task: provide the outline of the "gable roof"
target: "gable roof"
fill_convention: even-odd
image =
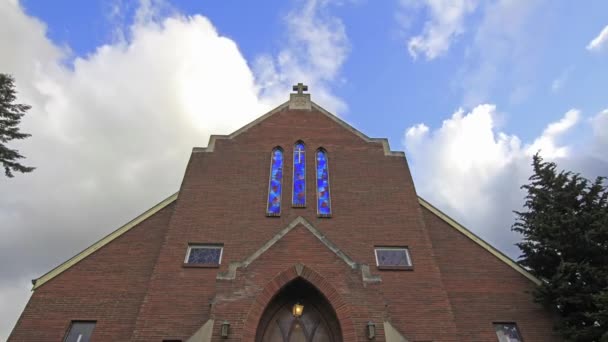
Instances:
[[[377,143],[382,144],[385,156],[405,157],[405,153],[401,151],[391,151],[389,144],[388,139],[384,138],[371,138],[323,108],[317,104],[311,101],[312,108],[318,111],[348,131],[369,143]],[[247,131],[277,113],[289,107],[290,101],[288,101],[256,119],[232,133],[228,135],[211,135],[207,147],[193,147],[193,153],[208,152],[213,152],[214,150],[216,140],[221,139],[232,139]]]
[[[519,264],[507,256],[475,234],[441,211],[419,196],[417,197],[421,206],[427,209],[432,213],[441,219],[449,225],[489,252],[497,258],[533,282],[537,285],[541,285],[541,280],[533,275]]]
[[[54,268],[37,279],[32,280],[33,286],[33,291],[95,252],[127,232],[145,220],[177,200],[178,194],[177,192],[172,195],[111,233],[101,239],[68,260]],[[450,226],[458,231],[489,252],[503,262],[533,282],[537,285],[542,284],[540,280],[510,258],[457,222],[422,198],[418,197],[419,204],[444,221]],[[270,240],[255,253],[244,261],[245,266],[254,260],[267,249],[269,248],[298,224],[302,224],[341,259],[351,267],[355,265],[354,261],[328,240],[304,218],[299,217],[290,224]],[[380,281],[369,274],[369,268],[363,266],[364,280],[373,282]]]
[[[47,282],[122,235],[176,200],[178,196],[178,191],[156,205],[127,223],[101,239],[68,260],[54,268],[40,277],[32,280],[33,290],[35,290]],[[419,203],[438,217],[488,251],[502,261],[538,285],[540,285],[541,281],[514,261],[448,216],[422,198],[418,197]],[[348,131],[369,143],[378,143],[382,144],[385,156],[405,158],[405,153],[401,151],[391,151],[388,140],[384,138],[371,138],[312,101],[308,98],[312,109],[315,109]],[[210,152],[214,151],[216,139],[232,139],[245,132],[275,114],[289,107],[291,101],[287,101],[232,133],[228,135],[211,135],[207,147],[194,147],[192,153]],[[298,224],[302,224],[351,267],[354,262],[334,245],[330,242],[302,217],[298,217],[285,229],[285,234]],[[372,282],[379,281],[379,277],[369,274],[369,267],[361,264],[364,280]],[[266,243],[274,244],[272,240]]]
[[[176,200],[179,194],[176,192],[156,205],[96,242],[76,255],[51,270],[40,277],[32,280],[33,287],[32,290],[35,290],[58,275],[62,273],[82,260],[124,234],[145,220],[158,212]]]

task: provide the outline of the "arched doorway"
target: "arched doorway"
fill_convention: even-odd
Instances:
[[[268,305],[263,314],[258,325],[256,336],[256,342],[342,342],[340,325],[335,312],[325,297],[311,284],[301,278],[297,278],[283,287]],[[292,312],[293,306],[298,303],[304,306],[301,317],[295,317]]]

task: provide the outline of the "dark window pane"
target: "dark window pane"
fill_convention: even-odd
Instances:
[[[295,207],[304,207],[306,204],[306,188],[305,147],[302,142],[297,142],[294,147],[293,166],[293,181],[292,204]]]
[[[499,342],[521,342],[522,340],[518,330],[516,324],[512,323],[498,323],[494,325]]]
[[[279,216],[281,209],[282,176],[283,168],[283,151],[279,148],[275,148],[272,152],[271,168],[270,173],[269,188],[267,208],[267,215],[272,216]]]
[[[205,264],[216,265],[220,263],[220,260],[222,248],[220,247],[201,247],[191,246],[190,250],[187,263],[192,264]]]
[[[317,165],[316,169],[317,191],[317,197],[318,201],[317,206],[317,211],[320,216],[331,216],[331,207],[330,192],[328,170],[328,166],[327,153],[323,150],[318,150],[316,154],[316,159]]]
[[[376,251],[377,262],[378,266],[411,266],[411,264],[407,252],[406,248],[377,248]]]
[[[95,326],[95,322],[72,322],[70,329],[64,341],[67,342],[89,342],[91,338],[92,332]]]

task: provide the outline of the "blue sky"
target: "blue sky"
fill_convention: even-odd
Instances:
[[[0,260],[18,260],[0,265],[0,339],[7,336],[29,296],[30,282],[178,189],[192,146],[206,146],[210,134],[228,134],[286,100],[293,83],[308,82],[313,100],[370,136],[389,138],[393,150],[405,150],[418,193],[510,256],[517,259],[518,236],[508,230],[513,221],[512,210],[520,208],[524,194],[519,189],[529,176],[531,155],[540,150],[544,157],[588,177],[608,175],[608,16],[608,2],[601,0],[580,2],[540,0],[415,0],[373,1],[369,0],[213,1],[77,1],[7,0],[0,3],[0,40],[5,48],[0,56],[0,72],[15,75],[20,101],[33,105],[21,126],[33,137],[14,144],[37,170],[10,180],[0,178],[0,230]]]
[[[387,136],[394,142],[400,142],[403,124],[423,122],[435,126],[440,124],[446,114],[461,106],[470,107],[480,102],[492,101],[508,116],[502,126],[525,139],[535,137],[549,120],[557,120],[568,108],[575,107],[591,114],[606,106],[605,93],[599,89],[608,89],[608,59],[605,54],[592,54],[584,47],[607,23],[608,3],[600,0],[586,2],[584,6],[569,1],[555,2],[531,1],[521,7],[531,7],[525,24],[514,23],[525,27],[525,32],[506,42],[505,49],[521,49],[514,60],[496,58],[499,71],[492,82],[472,82],[471,87],[482,86],[490,88],[474,102],[467,101],[462,82],[463,73],[471,72],[481,60],[479,51],[474,51],[474,39],[485,11],[480,7],[466,17],[464,31],[454,38],[447,52],[429,61],[421,55],[416,59],[408,54],[407,39],[422,32],[429,19],[427,8],[414,8],[425,4],[423,0],[409,9],[395,1],[337,1],[325,9],[344,23],[351,51],[341,68],[340,78],[332,85],[333,92],[348,104],[349,111],[342,114],[371,135]],[[56,44],[69,46],[74,56],[85,56],[94,52],[101,45],[113,42],[116,25],[125,27],[133,23],[138,3],[125,1],[73,1],[63,0],[52,2],[30,0],[21,2],[27,13],[48,24],[47,36]],[[247,60],[252,61],[261,54],[278,52],[285,40],[284,17],[295,4],[288,1],[243,2],[231,1],[173,1],[163,9],[169,13],[176,11],[184,15],[202,15],[210,19],[220,34],[234,40]],[[497,32],[495,39],[509,39],[506,33]],[[561,80],[559,91],[552,91],[552,83]],[[386,125],[400,117],[400,125]],[[122,8],[119,15],[113,14],[115,6]]]

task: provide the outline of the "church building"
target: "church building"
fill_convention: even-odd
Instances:
[[[388,342],[491,341],[508,342],[561,341],[554,330],[556,315],[533,301],[531,292],[542,281],[417,195],[404,152],[392,151],[386,139],[370,138],[311,101],[305,85],[297,84],[288,101],[229,135],[211,135],[207,148],[194,147],[179,191],[33,282],[33,294],[7,341],[61,341],[68,342],[113,341],[199,342],[208,341],[279,342],[296,341],[317,342],[364,341]]]

